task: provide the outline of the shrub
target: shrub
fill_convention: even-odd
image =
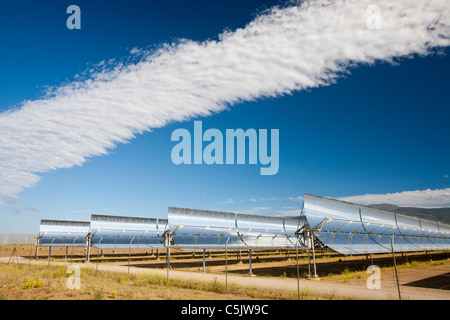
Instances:
[[[31,280],[26,281],[23,286],[24,289],[30,289],[43,287],[41,286],[43,285],[42,281],[33,279],[29,279]]]
[[[97,300],[102,300],[103,298],[103,292],[100,290],[98,290],[94,292],[94,299]]]

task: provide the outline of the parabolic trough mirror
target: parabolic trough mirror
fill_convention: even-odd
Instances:
[[[305,194],[304,199],[304,214],[310,227],[313,231],[315,236],[324,244],[330,248],[342,254],[358,254],[385,253],[395,251],[400,252],[432,250],[446,250],[450,248],[450,226],[435,221],[406,216],[369,207],[343,201]]]
[[[301,217],[289,218],[260,216],[245,214],[191,209],[170,207],[168,215],[169,225],[169,229],[171,232],[171,246],[187,249],[224,249],[226,245],[229,249],[263,249],[304,247],[303,238],[297,245],[298,233],[304,226],[305,220]]]
[[[87,243],[87,237],[90,231],[90,222],[86,221],[48,220],[47,220],[41,220],[39,233],[37,237],[37,244],[46,247],[46,246],[59,247],[85,247]]]
[[[104,215],[91,215],[91,246],[100,249],[164,249],[164,234],[167,229],[167,219],[142,218]]]

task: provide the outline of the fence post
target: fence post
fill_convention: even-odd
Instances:
[[[133,237],[129,244],[129,254],[128,269],[128,275],[129,277],[130,270],[131,254],[131,244],[135,238],[136,237]]]
[[[393,260],[394,264],[396,278],[398,291],[399,299],[400,300],[402,300],[401,295],[399,282],[398,275],[397,267],[396,263],[394,247],[394,235],[392,235],[391,238],[391,247],[393,256]]]

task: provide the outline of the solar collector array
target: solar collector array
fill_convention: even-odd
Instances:
[[[187,249],[224,249],[225,247],[237,249],[262,248],[295,248],[297,241],[297,235],[295,234],[303,225],[303,220],[275,217],[258,216],[246,214],[170,207],[168,217],[172,240],[171,246]]]
[[[39,244],[43,246],[64,247],[89,246],[100,249],[166,249],[166,235],[170,234],[170,246],[189,250],[206,249],[262,249],[305,247],[306,240],[299,232],[305,225],[305,221],[314,231],[315,237],[332,249],[343,254],[387,253],[392,251],[392,238],[394,250],[401,252],[431,250],[446,250],[450,248],[450,226],[434,221],[401,215],[342,201],[305,194],[304,207],[304,216],[292,218],[259,216],[246,214],[170,207],[168,211],[168,219],[160,219],[99,215],[92,215],[89,222],[81,221],[42,220],[40,225]]]
[[[64,247],[84,247],[87,243],[87,236],[90,230],[90,222],[86,221],[49,220],[41,220],[38,238],[38,242],[41,246]]]
[[[394,250],[401,252],[431,250],[447,250],[450,246],[450,226],[434,221],[411,217],[346,202],[305,194],[304,207],[304,213],[310,227],[317,229],[314,233],[319,240],[329,247],[343,254],[387,253],[392,251],[392,238]]]
[[[104,215],[91,215],[91,246],[100,249],[164,249],[164,239],[163,235],[167,228],[167,219],[142,218]]]

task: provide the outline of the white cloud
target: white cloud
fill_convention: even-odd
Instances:
[[[450,45],[450,2],[446,0],[379,0],[375,2],[381,9],[381,30],[370,30],[367,26],[367,8],[374,0],[319,0],[281,8],[276,7],[257,17],[244,28],[223,33],[217,41],[209,40],[202,43],[186,40],[164,46],[152,54],[136,48],[132,50],[139,62],[119,65],[112,69],[109,63],[96,65],[92,78],[62,86],[39,100],[23,102],[21,108],[0,114],[0,204],[18,201],[17,194],[25,188],[35,186],[39,179],[39,173],[83,164],[87,158],[106,154],[118,144],[130,141],[135,135],[176,122],[219,112],[239,102],[253,100],[263,97],[275,97],[295,91],[331,84],[350,67],[382,61],[391,61],[396,57],[410,57],[414,54],[427,55],[433,48]]]
[[[261,200],[259,201],[276,201],[280,199],[276,197],[263,197],[259,199]],[[255,200],[256,202],[256,199]]]
[[[450,207],[450,188],[443,189],[431,190],[429,189],[425,190],[407,191],[395,193],[381,194],[370,194],[346,197],[338,198],[341,200],[365,205],[372,204],[387,203],[400,206],[406,206],[430,208],[435,207]]]
[[[304,200],[303,196],[298,196],[296,197],[288,197],[287,199],[291,201],[302,201]]]
[[[218,202],[218,204],[231,204],[236,202],[231,198],[228,198],[226,201],[222,202]]]

